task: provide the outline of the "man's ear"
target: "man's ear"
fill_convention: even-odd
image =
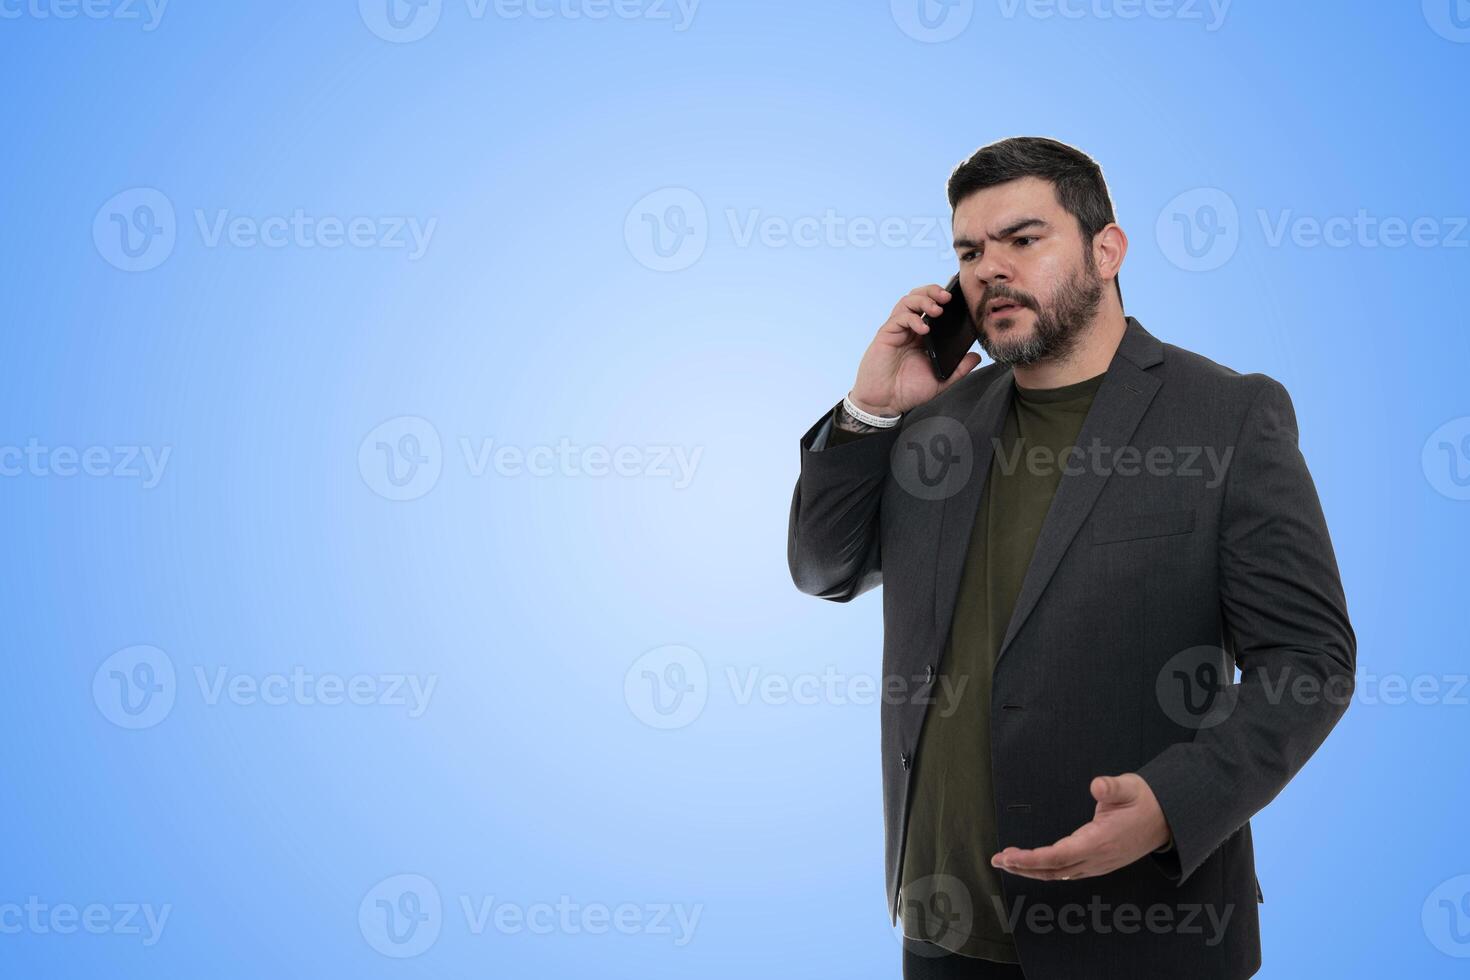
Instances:
[[[1118,275],[1124,260],[1128,247],[1127,235],[1117,223],[1109,223],[1094,236],[1092,244],[1094,263],[1100,276],[1106,279],[1113,279]]]

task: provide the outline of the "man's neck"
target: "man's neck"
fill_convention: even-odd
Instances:
[[[1106,371],[1126,330],[1126,318],[1116,301],[1107,304],[1090,325],[1084,328],[1076,345],[1064,360],[1049,359],[1026,365],[1017,365],[1014,369],[1015,384],[1025,388],[1044,389],[1061,387],[1089,379]]]

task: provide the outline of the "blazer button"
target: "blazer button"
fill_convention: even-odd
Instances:
[[[926,667],[925,683],[928,683],[933,681],[935,674],[935,670],[933,665],[929,663]]]
[[[906,753],[900,755],[900,764],[903,770],[908,771],[911,765],[911,757]]]

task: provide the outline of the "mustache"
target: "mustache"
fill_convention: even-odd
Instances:
[[[988,289],[979,301],[976,312],[978,318],[983,318],[985,312],[991,303],[997,300],[1007,300],[1019,306],[1033,310],[1037,308],[1035,299],[1028,294],[1002,286]]]

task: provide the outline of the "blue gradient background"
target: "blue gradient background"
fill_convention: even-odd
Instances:
[[[162,936],[0,932],[0,974],[9,977],[897,977],[900,951],[884,914],[876,703],[742,701],[728,676],[877,675],[882,621],[876,593],[844,606],[798,595],[787,576],[784,535],[800,434],[848,388],[862,351],[899,294],[949,274],[944,178],[975,147],[1010,134],[1052,134],[1101,161],[1132,245],[1121,280],[1128,310],[1160,338],[1287,385],[1332,532],[1360,646],[1360,700],[1382,674],[1435,680],[1446,693],[1466,673],[1465,562],[1470,506],[1420,453],[1439,426],[1470,432],[1467,247],[1272,245],[1258,216],[1465,217],[1469,45],[1444,35],[1451,3],[1296,5],[1237,0],[1217,26],[1184,15],[1122,19],[1102,0],[1075,18],[978,1],[958,37],[930,44],[906,34],[890,4],[704,0],[685,30],[674,19],[474,16],[464,0],[445,0],[437,27],[412,44],[385,41],[353,2],[170,3],[155,30],[123,17],[41,17],[64,0],[4,0],[0,27],[3,139],[0,445],[171,447],[162,481],[22,472],[0,478],[9,568],[2,588],[5,767],[0,903],[169,905]],[[1266,977],[1463,976],[1470,945],[1420,923],[1426,897],[1470,868],[1467,690],[1426,703],[1356,703],[1308,768],[1255,821]],[[193,213],[263,216],[311,213],[437,220],[428,250],[208,247]],[[299,667],[316,674],[416,674],[437,684],[421,718],[389,705],[207,703],[194,669],[258,677]],[[700,453],[694,477],[475,474],[458,440],[525,446],[673,446]],[[691,943],[663,933],[471,931],[459,900],[699,907]],[[403,872],[427,876],[445,903],[437,942],[412,959],[379,955],[358,923],[359,905],[380,881]],[[92,240],[93,220],[114,194],[157,187],[177,210],[178,242],[155,270],[121,272]],[[91,691],[106,658],[137,643],[166,651],[179,678],[172,712],[141,731],[113,725]],[[379,423],[420,416],[442,437],[440,478],[417,500],[386,500],[358,448]],[[686,645],[709,671],[704,710],[680,728],[658,729],[624,680],[647,650]],[[1217,189],[1238,209],[1239,247],[1209,271],[1188,271],[1157,224],[1178,194]],[[653,270],[639,201],[666,188],[685,188],[704,209],[708,246],[684,269]],[[846,221],[900,219],[907,237],[886,247],[835,237],[810,247],[738,236],[753,217],[788,223],[831,210]]]

